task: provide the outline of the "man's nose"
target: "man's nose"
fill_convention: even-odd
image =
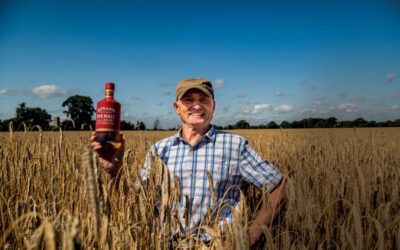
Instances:
[[[201,109],[201,106],[199,101],[194,101],[192,107],[192,108],[197,110]]]

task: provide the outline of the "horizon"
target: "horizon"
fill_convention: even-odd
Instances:
[[[43,1],[27,2],[6,0],[0,3],[0,120],[8,119],[14,116],[19,103],[25,102],[27,107],[41,107],[54,117],[65,119],[61,103],[72,95],[90,96],[95,104],[104,98],[104,84],[110,81],[116,84],[115,99],[122,104],[121,120],[145,122],[147,127],[152,127],[154,121],[159,118],[161,128],[165,129],[180,126],[179,117],[174,113],[175,88],[178,82],[186,78],[201,77],[213,82],[216,102],[213,124],[223,126],[245,120],[254,126],[274,121],[279,124],[285,120],[290,122],[314,117],[322,118],[335,117],[341,121],[362,118],[379,122],[400,119],[400,4],[393,1],[308,1],[304,4],[293,1],[278,2],[240,1],[174,1],[124,2],[101,1],[94,4],[90,1],[71,2],[63,1]]]

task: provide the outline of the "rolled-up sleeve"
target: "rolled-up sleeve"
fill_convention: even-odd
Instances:
[[[240,157],[240,171],[242,179],[249,184],[253,185],[261,190],[265,185],[269,192],[273,191],[282,179],[282,174],[271,164],[252,148],[248,144],[247,139],[243,145]]]

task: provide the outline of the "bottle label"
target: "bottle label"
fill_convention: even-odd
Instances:
[[[107,103],[107,105],[99,105],[97,106],[96,115],[96,131],[119,131],[120,127],[120,107],[115,103]]]

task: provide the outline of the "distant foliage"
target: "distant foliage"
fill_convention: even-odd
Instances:
[[[62,107],[67,107],[67,111],[63,111],[70,119],[74,120],[76,129],[80,129],[83,123],[85,129],[88,129],[90,125],[94,126],[94,122],[92,118],[95,111],[92,99],[88,96],[73,95],[69,97],[62,103]]]
[[[367,121],[363,118],[358,118],[352,121],[339,121],[334,117],[330,117],[326,119],[324,118],[308,118],[297,121],[296,120],[291,122],[286,121],[282,121],[279,127],[275,121],[271,121],[265,125],[263,124],[253,126],[249,124],[246,120],[240,120],[234,125],[218,126],[214,126],[218,129],[224,129],[228,130],[235,129],[262,129],[266,128],[270,129],[283,128],[281,129],[290,128],[342,128],[365,127],[400,127],[400,119],[396,119],[395,121],[378,122],[374,121]]]
[[[31,128],[36,125],[38,125],[44,130],[48,130],[50,127],[51,115],[44,109],[37,107],[27,107],[25,103],[20,103],[16,110],[16,116],[10,119],[3,120],[0,125],[0,130],[5,131],[9,130],[9,124],[12,120],[14,130],[23,130],[23,123],[28,127],[26,128]]]

